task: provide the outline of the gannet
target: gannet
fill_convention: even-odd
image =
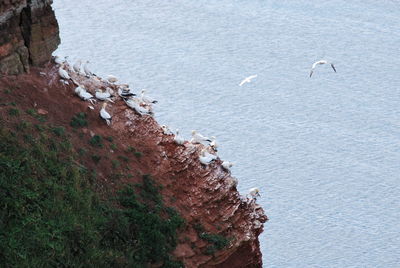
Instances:
[[[204,136],[199,133],[196,132],[198,131],[193,130],[192,133],[192,137],[190,141],[192,143],[202,143],[208,141],[206,142],[210,142],[212,141],[208,138]]]
[[[103,102],[102,109],[100,111],[100,117],[105,120],[106,120],[107,125],[110,125],[111,124],[111,120],[112,118],[110,114],[105,110],[105,108],[107,105],[106,101],[104,104]]]
[[[251,188],[249,191],[248,196],[249,194],[251,198],[255,200],[256,200],[257,197],[260,197],[259,189],[257,188]]]
[[[146,89],[142,89],[141,94],[141,101],[145,103],[150,103],[154,104],[158,102],[158,101],[150,97],[145,95]]]
[[[200,154],[199,157],[199,161],[200,159],[201,164],[206,165],[210,164],[213,161],[217,159],[217,156],[214,155],[209,153],[204,149],[203,149]]]
[[[86,90],[83,85],[82,85],[75,88],[75,93],[82,99],[86,101],[87,100],[92,104],[94,104],[95,103],[94,96],[88,92]]]
[[[60,65],[65,61],[63,60],[58,56],[55,56],[54,58],[54,62],[57,64],[61,64]]]
[[[211,140],[210,144],[209,144],[212,149],[216,152],[217,152],[218,145],[216,141],[216,137],[212,136],[211,135]]]
[[[247,77],[243,80],[240,82],[239,86],[241,86],[246,83],[250,83],[252,79],[256,78],[258,76],[256,75],[252,75],[248,77]]]
[[[164,134],[167,135],[173,135],[173,133],[168,126],[164,125],[161,126],[161,127],[163,131]]]
[[[82,61],[80,59],[73,65],[73,69],[78,75],[81,71],[81,67]]]
[[[131,108],[141,115],[150,115],[151,113],[150,111],[145,108],[141,106],[140,105],[137,100],[136,100],[132,98],[126,99],[124,98],[125,103]]]
[[[335,65],[334,67],[333,63],[329,63],[329,62],[325,60],[321,60],[319,61],[318,61],[314,63],[313,63],[310,73],[310,77],[311,77],[317,65],[330,64],[332,68],[334,71],[335,72],[336,72]]]
[[[129,87],[118,87],[118,92],[119,96],[123,98],[127,98],[132,96],[136,96],[137,95],[133,93]]]
[[[93,75],[93,73],[89,70],[88,65],[90,62],[87,60],[83,66],[83,69],[86,76],[89,77]]]
[[[110,99],[111,95],[106,88],[106,91],[104,92],[99,89],[97,89],[95,95],[96,98],[103,101],[108,100],[106,101],[114,102]]]
[[[180,130],[176,129],[176,133],[174,137],[175,144],[176,143],[179,145],[183,145],[185,141],[185,139],[181,136],[179,135],[179,131]]]
[[[116,77],[112,75],[108,75],[107,77],[107,81],[111,83],[114,83],[118,81],[117,77]]]
[[[233,163],[228,161],[223,161],[221,165],[225,170],[230,171],[230,169],[233,165]]]
[[[63,69],[63,65],[64,67],[63,63],[59,68],[59,74],[61,78],[66,79],[71,79],[67,71]]]

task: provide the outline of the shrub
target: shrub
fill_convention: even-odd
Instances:
[[[57,126],[59,127],[54,127],[52,128],[52,132],[58,136],[63,136],[65,133],[65,128],[61,126]]]
[[[98,135],[94,135],[89,141],[89,144],[93,146],[94,147],[98,147],[102,148],[103,146],[102,141],[102,137]]]
[[[8,114],[11,116],[16,116],[20,115],[20,111],[16,108],[11,108],[8,110]]]
[[[83,112],[79,112],[81,113],[77,113],[72,119],[70,123],[71,126],[75,128],[87,126],[88,124],[87,120],[86,119],[86,114]]]
[[[101,160],[101,156],[97,155],[92,155],[92,159],[96,164]]]

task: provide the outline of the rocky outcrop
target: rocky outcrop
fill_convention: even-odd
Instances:
[[[56,49],[60,42],[58,24],[51,6],[52,0],[0,0],[0,75],[5,74],[18,74],[24,72],[28,72],[30,66],[40,66],[49,61],[51,57],[51,53]]]

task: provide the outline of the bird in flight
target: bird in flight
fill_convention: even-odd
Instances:
[[[329,63],[329,62],[325,60],[322,60],[318,61],[314,63],[313,63],[310,73],[310,77],[311,77],[317,65],[330,64],[333,70],[336,72],[336,69],[334,65],[332,64],[334,63]]]
[[[240,81],[242,82],[238,85],[241,86],[246,83],[250,83],[252,79],[256,78],[258,76],[256,75],[252,75],[248,77],[247,76],[244,80]]]

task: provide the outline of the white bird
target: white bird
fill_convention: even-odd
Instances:
[[[251,188],[249,191],[248,196],[249,194],[251,198],[255,200],[256,200],[257,197],[260,197],[260,193],[258,192],[260,192],[258,188]]]
[[[73,69],[78,75],[81,71],[81,67],[82,61],[80,59],[73,65]]]
[[[201,152],[201,154],[199,156],[200,163],[204,165],[208,165],[209,164],[213,161],[217,159],[217,156],[214,155],[209,153],[204,149]]]
[[[221,165],[225,170],[230,171],[230,169],[233,165],[233,163],[228,161],[223,161]]]
[[[86,90],[83,85],[82,85],[75,88],[75,92],[79,97],[85,101],[87,100],[93,105],[95,103],[94,96],[88,92]]]
[[[132,96],[136,96],[136,94],[132,92],[130,88],[129,89],[129,85],[128,87],[123,87],[125,86],[121,87],[119,85],[118,90],[118,95],[123,98],[127,98]]]
[[[212,136],[211,135],[211,140],[210,144],[209,144],[212,149],[216,152],[217,152],[218,145],[216,141],[216,137]]]
[[[149,110],[141,106],[140,105],[137,100],[136,100],[132,98],[126,99],[124,98],[125,103],[131,108],[141,115],[149,115],[152,113]]]
[[[167,135],[173,135],[173,133],[168,126],[164,125],[161,126],[161,127],[163,131],[164,134]]]
[[[63,69],[63,65],[62,64],[59,68],[59,74],[61,78],[66,79],[71,79],[71,78],[66,70]]]
[[[334,65],[332,64],[334,63],[329,63],[329,62],[325,60],[322,60],[318,61],[314,63],[313,63],[310,73],[310,77],[311,77],[317,65],[330,64],[332,68],[334,71],[335,73],[336,71],[336,69]]]
[[[108,82],[113,83],[117,82],[118,81],[117,77],[116,77],[112,75],[108,75],[106,79],[107,79]]]
[[[145,95],[146,89],[142,89],[141,94],[141,101],[145,103],[150,103],[154,104],[158,102],[158,101],[154,99],[149,96]]]
[[[183,145],[185,141],[185,139],[181,136],[179,135],[179,131],[180,130],[176,129],[176,133],[174,137],[174,142],[178,144],[179,145]]]
[[[100,117],[106,121],[107,125],[110,125],[111,123],[112,116],[111,118],[111,116],[105,109],[107,105],[107,103],[103,103],[102,108],[100,111]]]
[[[239,86],[241,86],[246,83],[250,83],[252,79],[256,78],[258,76],[256,75],[252,75],[248,77],[247,77],[243,80],[240,82]]]
[[[106,88],[106,91],[104,92],[99,89],[97,89],[95,95],[96,98],[100,100],[104,101],[108,100],[106,101],[114,102],[110,99],[111,95],[110,93]]]
[[[192,130],[192,139],[189,141],[192,143],[196,143],[211,142],[211,140],[207,137],[204,136],[199,133],[196,132],[198,131]]]
[[[58,64],[62,65],[60,64],[64,63],[64,59],[63,61],[59,56],[55,56],[54,58],[54,62],[57,64]]]
[[[86,76],[89,77],[93,75],[93,74],[88,67],[88,65],[90,62],[88,61],[87,60],[83,66],[83,69]]]

